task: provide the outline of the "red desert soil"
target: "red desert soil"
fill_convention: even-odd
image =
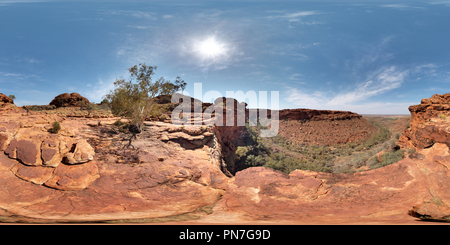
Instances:
[[[6,105],[0,105],[0,197],[0,221],[45,223],[52,222],[103,222],[110,221],[151,223],[156,222],[182,222],[178,224],[421,224],[418,217],[446,220],[450,215],[450,194],[447,189],[450,184],[450,163],[448,121],[439,117],[443,112],[448,116],[450,94],[434,96],[434,100],[410,107],[412,115],[411,127],[402,137],[404,144],[415,146],[417,151],[412,158],[407,158],[388,166],[369,171],[351,174],[339,174],[297,170],[287,174],[264,167],[254,167],[237,172],[234,177],[227,177],[221,170],[221,141],[216,139],[214,127],[200,126],[181,127],[161,122],[146,122],[146,130],[137,137],[131,148],[122,149],[127,142],[124,134],[114,132],[112,124],[117,118],[100,118],[96,119],[64,117],[42,113],[33,113],[28,116],[25,110]],[[47,130],[55,119],[60,121],[62,129],[58,134],[50,134]]]

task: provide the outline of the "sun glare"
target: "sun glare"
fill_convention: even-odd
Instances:
[[[223,53],[224,53],[225,50],[224,45],[217,42],[216,41],[214,37],[212,37],[200,43],[199,47],[199,51],[200,51],[202,55],[207,56],[214,57]]]

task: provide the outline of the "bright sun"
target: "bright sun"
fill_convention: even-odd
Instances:
[[[207,56],[214,57],[221,54],[225,52],[225,50],[224,45],[217,42],[216,41],[214,37],[212,37],[200,43],[198,48],[202,55]]]

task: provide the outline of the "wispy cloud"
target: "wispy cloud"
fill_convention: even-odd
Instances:
[[[302,78],[304,76],[302,74],[296,73],[289,76],[290,81],[291,80],[298,80]]]
[[[384,5],[380,5],[381,7],[397,9],[401,10],[416,9],[425,9],[425,7],[409,6],[411,5],[403,4],[386,4]]]
[[[327,109],[325,108],[334,109],[342,109],[355,104],[359,104],[369,98],[395,89],[401,86],[410,71],[408,70],[401,70],[394,66],[389,67],[378,70],[369,74],[364,82],[356,85],[351,91],[334,94],[328,92],[314,91],[316,92],[302,91],[297,88],[288,87],[286,93],[286,101],[290,102],[295,105],[306,108]]]
[[[371,67],[384,64],[395,57],[392,53],[385,52],[390,42],[395,39],[395,35],[391,35],[383,38],[375,44],[370,44],[366,43],[357,45],[354,46],[358,48],[354,58],[350,60],[345,61],[346,68],[350,70],[355,77],[358,77],[358,73],[366,67]]]
[[[450,6],[450,1],[437,1],[436,2],[432,2],[428,3],[431,4],[435,5],[439,4],[447,6]]]
[[[91,84],[87,84],[88,89],[83,93],[86,97],[88,99],[91,101],[95,102],[99,102],[104,99],[102,97],[110,92],[110,90],[114,90],[115,86],[114,87],[113,81],[109,82],[105,82],[100,78],[98,78],[98,82],[93,85]]]
[[[264,52],[266,52],[270,54],[278,55],[282,55],[289,56],[295,60],[301,61],[304,60],[308,59],[308,56],[302,53],[302,49],[308,48],[312,46],[307,46],[295,44],[287,44],[285,45],[267,45],[267,47]]]
[[[34,58],[26,58],[24,59],[26,62],[33,63],[37,64],[43,62],[40,60],[38,60]]]
[[[163,15],[163,18],[167,19],[170,18],[174,18],[174,16],[172,15]]]
[[[26,74],[14,73],[4,72],[0,72],[0,81],[8,81],[19,80],[32,79],[40,81],[45,81],[43,78],[37,75],[33,74]]]
[[[146,26],[132,25],[127,25],[127,27],[139,29],[147,29],[153,27],[151,26]]]
[[[34,64],[38,64],[43,62],[42,60],[38,60],[32,57],[19,58],[21,57],[19,55],[18,57],[17,62],[26,62]]]
[[[138,11],[122,10],[111,10],[106,12],[105,13],[105,14],[114,15],[118,15],[129,16],[137,18],[141,18],[154,20],[158,19],[156,17],[157,14],[153,12]]]
[[[292,21],[301,19],[303,17],[307,16],[321,14],[317,11],[299,11],[301,12],[287,13],[282,15],[278,15],[268,16],[267,19],[275,20],[276,19],[282,19]]]
[[[317,11],[301,11],[299,12],[287,13],[280,15],[273,15],[266,17],[269,20],[279,20],[288,21],[289,25],[288,26],[289,28],[293,28],[293,26],[291,26],[291,23],[295,23],[305,25],[311,25],[324,24],[327,22],[321,21],[302,21],[303,18],[308,16],[322,14],[321,12]]]

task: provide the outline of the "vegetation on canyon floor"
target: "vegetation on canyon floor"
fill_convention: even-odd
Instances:
[[[331,146],[311,144],[296,144],[288,140],[279,134],[271,138],[259,138],[259,131],[266,128],[259,124],[255,127],[246,125],[246,133],[243,137],[243,144],[237,147],[235,159],[235,164],[237,168],[242,169],[254,166],[263,166],[272,168],[283,172],[288,173],[296,169],[340,173],[349,173],[382,167],[396,162],[402,159],[407,155],[412,154],[414,150],[406,149],[400,149],[397,143],[401,133],[399,132],[392,132],[386,127],[377,122],[372,123],[379,128],[378,133],[372,135],[369,139],[346,143],[347,144],[335,144]],[[396,119],[390,119],[391,123]]]

